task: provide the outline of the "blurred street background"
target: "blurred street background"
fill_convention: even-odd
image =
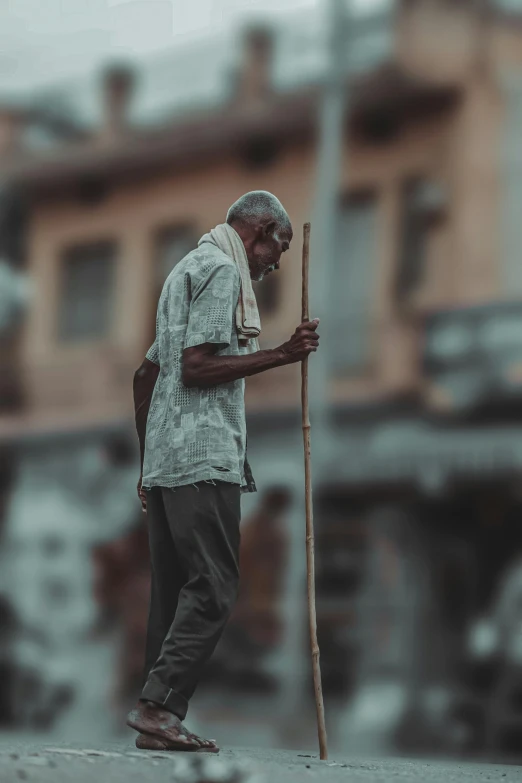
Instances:
[[[154,338],[157,300],[167,275],[204,232],[224,220],[228,206],[249,189],[270,190],[284,203],[294,224],[294,240],[279,272],[255,287],[262,318],[261,347],[275,347],[287,339],[300,321],[302,223],[312,220],[311,317],[321,317],[321,350],[309,360],[319,639],[330,746],[342,753],[435,754],[505,759],[522,755],[522,6],[521,0],[295,0],[252,3],[235,0],[19,0],[0,4],[0,722],[4,731],[42,733],[67,742],[126,737],[124,717],[140,691],[148,601],[147,531],[136,493],[140,459],[133,421],[132,378]],[[190,726],[225,744],[289,748],[314,747],[315,719],[306,611],[304,480],[298,365],[291,365],[247,380],[249,453],[259,492],[242,500],[242,589],[236,611],[193,703]]]

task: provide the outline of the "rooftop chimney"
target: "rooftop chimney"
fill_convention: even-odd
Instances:
[[[106,139],[111,139],[121,134],[127,124],[128,112],[134,88],[135,80],[133,68],[123,64],[116,64],[107,68],[103,75],[103,113],[102,136]]]
[[[269,95],[272,85],[271,72],[273,48],[273,34],[270,28],[259,26],[247,28],[244,34],[243,43],[243,55],[238,77],[237,101],[248,103],[261,101]]]

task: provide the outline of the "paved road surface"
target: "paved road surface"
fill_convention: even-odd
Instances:
[[[28,738],[24,740],[17,736],[3,735],[0,739],[0,783],[16,783],[21,780],[37,783],[261,783],[304,783],[317,780],[332,783],[414,783],[419,780],[428,783],[522,783],[522,767],[518,766],[399,759],[377,760],[334,757],[330,762],[322,762],[305,751],[299,752],[259,749],[224,749],[219,756],[138,752],[128,741],[108,742],[94,748],[75,744],[59,744]]]

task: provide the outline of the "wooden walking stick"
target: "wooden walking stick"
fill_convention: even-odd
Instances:
[[[315,572],[311,466],[311,453],[310,430],[308,395],[308,357],[302,361],[301,376],[302,424],[304,447],[305,482],[306,526],[307,583],[308,611],[314,687],[316,706],[320,755],[321,760],[327,760],[327,742],[320,665],[320,652],[317,637],[316,608],[315,597]],[[302,276],[302,322],[309,321],[308,289],[309,285],[309,265],[310,223],[305,223],[303,229]]]

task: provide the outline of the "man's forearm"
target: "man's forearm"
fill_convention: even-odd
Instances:
[[[263,350],[250,354],[235,356],[220,356],[213,354],[206,355],[203,360],[197,355],[192,357],[189,348],[184,352],[183,361],[183,383],[188,387],[198,387],[205,388],[230,382],[260,373],[270,369],[282,366],[289,363],[288,357],[281,348]]]
[[[134,375],[133,390],[136,429],[138,437],[140,449],[140,467],[143,468],[143,463],[145,447],[146,426],[151,400],[155,385],[159,372],[159,367],[153,363],[146,360]]]

